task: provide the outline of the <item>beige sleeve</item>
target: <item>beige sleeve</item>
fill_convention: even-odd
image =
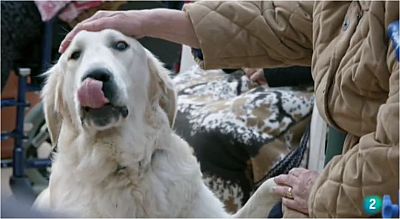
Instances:
[[[399,101],[399,64],[395,57],[393,47],[390,43],[387,58],[387,65],[391,75],[389,81],[389,92],[387,102],[380,106],[377,116],[377,125],[375,131],[361,137],[359,143],[343,155],[334,157],[323,172],[312,189],[309,200],[309,212],[311,217],[367,217],[363,209],[363,199],[368,196],[377,196],[382,197],[386,194],[390,195],[393,203],[398,203],[399,199]]]
[[[312,16],[313,2],[289,2],[257,1],[201,1],[191,4],[185,5],[184,9],[192,22],[195,31],[200,43],[204,58],[204,65],[205,69],[222,68],[261,67],[280,67],[296,65],[305,66],[310,66],[312,53]]]

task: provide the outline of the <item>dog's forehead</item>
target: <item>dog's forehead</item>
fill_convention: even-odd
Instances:
[[[81,52],[85,54],[87,50],[95,53],[104,52],[106,49],[111,50],[116,43],[120,41],[125,41],[131,49],[130,51],[141,54],[145,53],[145,48],[141,45],[139,41],[134,38],[125,35],[118,31],[111,29],[106,29],[101,31],[96,32],[83,30],[77,33],[70,44],[65,53],[63,53],[59,60],[59,62],[67,63],[69,59],[74,52]]]

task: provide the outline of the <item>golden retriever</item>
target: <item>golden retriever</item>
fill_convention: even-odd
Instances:
[[[46,73],[48,77],[42,95],[46,120],[53,144],[57,146],[57,152],[54,157],[50,179],[49,187],[40,194],[34,205],[37,209],[47,209],[72,216],[85,217],[228,217],[223,205],[203,183],[199,165],[189,145],[173,132],[172,128],[176,113],[176,93],[167,71],[157,59],[136,40],[113,30],[104,30],[100,32],[82,31],[76,36],[66,52],[61,56],[57,64]],[[266,216],[272,203],[278,199],[270,193],[271,181],[256,193],[236,216]]]

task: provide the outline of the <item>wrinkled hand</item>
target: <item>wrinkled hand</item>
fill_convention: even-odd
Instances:
[[[132,10],[130,11],[98,11],[92,16],[76,25],[71,32],[69,32],[61,44],[59,50],[60,53],[63,53],[69,45],[72,40],[77,33],[82,30],[93,31],[99,31],[105,29],[114,29],[120,31],[126,35],[138,38],[144,37],[144,33],[142,25],[143,15],[147,11],[143,10]]]
[[[274,188],[274,192],[278,194],[282,197],[282,203],[287,207],[298,211],[303,213],[308,214],[308,200],[310,193],[312,187],[319,174],[318,172],[309,170],[302,168],[294,168],[287,174],[283,174],[278,176],[273,179],[279,185]],[[291,186],[291,192],[294,199],[288,198],[288,191]]]
[[[282,218],[308,218],[308,214],[306,214],[302,212],[295,210],[292,209],[287,207],[284,205],[282,205],[282,211],[283,215]]]
[[[263,69],[253,68],[243,68],[243,70],[248,78],[252,81],[255,82],[260,85],[267,84],[267,82],[264,76],[264,72]]]

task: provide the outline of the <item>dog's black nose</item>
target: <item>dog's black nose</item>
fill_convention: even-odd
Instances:
[[[88,78],[89,78],[104,82],[108,82],[112,79],[112,75],[110,71],[104,68],[98,68],[100,69],[95,69],[91,71],[82,78],[82,82],[83,81]]]

